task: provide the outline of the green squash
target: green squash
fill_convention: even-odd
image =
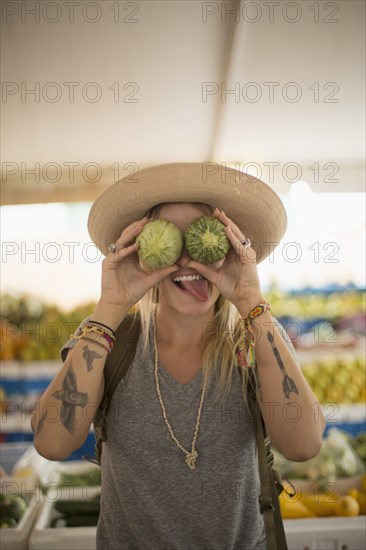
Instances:
[[[225,232],[225,227],[216,217],[205,215],[194,220],[185,231],[185,246],[192,259],[204,264],[211,264],[217,262],[226,256],[230,248],[230,243]]]
[[[182,234],[179,228],[171,222],[164,220],[153,220],[145,225],[135,242],[139,243],[138,255],[142,261],[143,265],[152,270],[167,268],[175,263],[181,255],[184,243]]]
[[[20,520],[27,507],[27,503],[25,499],[19,494],[12,495],[5,495],[5,498],[0,499],[0,518],[13,518],[16,522]]]
[[[3,516],[5,517],[0,517],[0,529],[16,527],[17,523],[17,522],[13,517],[9,517]]]

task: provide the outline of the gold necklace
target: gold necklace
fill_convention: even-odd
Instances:
[[[195,447],[198,435],[200,420],[206,389],[206,378],[205,378],[198,410],[195,429],[191,447],[191,451],[187,451],[181,444],[176,437],[168,420],[166,410],[163,401],[160,388],[158,373],[158,353],[156,337],[156,331],[155,318],[153,319],[154,329],[154,351],[155,355],[154,362],[154,368],[155,382],[158,399],[161,407],[164,420],[171,437],[177,446],[186,456],[185,462],[190,469],[195,469],[195,463],[198,456],[198,453]]]

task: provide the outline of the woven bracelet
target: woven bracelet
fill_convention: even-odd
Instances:
[[[255,367],[255,344],[256,340],[251,321],[263,313],[270,310],[271,306],[267,301],[263,301],[253,308],[245,318],[241,318],[241,339],[237,356],[237,364],[241,367]]]

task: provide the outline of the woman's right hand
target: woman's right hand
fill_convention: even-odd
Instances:
[[[107,255],[102,263],[102,278],[100,303],[108,307],[120,308],[127,311],[141,299],[146,293],[151,288],[167,276],[179,268],[175,265],[163,269],[154,271],[148,273],[141,268],[137,252],[138,245],[135,241],[145,225],[151,221],[146,217],[141,220],[135,222],[128,226],[122,233],[120,237],[116,242],[117,247],[116,251]]]

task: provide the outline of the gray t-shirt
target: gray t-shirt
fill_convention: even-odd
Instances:
[[[212,374],[207,387],[196,448],[198,452],[195,470],[191,470],[185,463],[185,456],[172,439],[164,421],[155,386],[153,346],[147,357],[142,357],[142,342],[140,338],[134,359],[127,374],[115,390],[106,422],[107,441],[103,444],[101,509],[97,532],[97,550],[266,550],[264,523],[259,508],[260,487],[254,429],[254,425],[242,395],[241,379],[238,369],[234,371],[230,393],[224,397],[218,396],[216,375]],[[201,371],[187,385],[178,382],[159,364],[160,388],[169,421],[177,438],[186,449],[190,450],[195,427],[202,386]],[[69,341],[65,347],[71,347],[75,341]]]

